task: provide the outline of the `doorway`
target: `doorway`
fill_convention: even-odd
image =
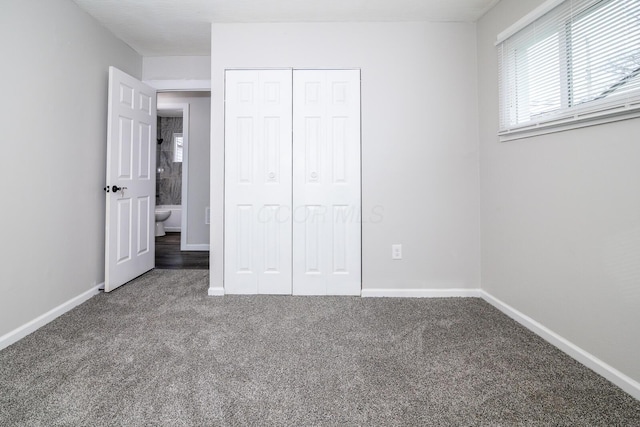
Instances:
[[[172,91],[170,92],[158,92],[158,157],[156,175],[156,205],[172,212],[165,225],[166,235],[156,237],[156,268],[184,269],[197,268],[209,269],[209,158],[211,110],[211,92],[205,91],[192,92],[186,91]]]
[[[210,134],[210,92],[171,91],[173,92],[157,92],[157,108],[158,124],[157,128],[156,201],[158,209],[172,212],[164,224],[166,236],[156,236],[156,268],[184,269],[194,269],[208,268],[209,248],[209,156]]]

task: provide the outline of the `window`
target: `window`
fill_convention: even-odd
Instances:
[[[553,0],[544,4],[533,19],[525,20],[499,36],[498,45],[500,88],[500,134],[504,139],[512,139],[534,133],[544,133],[606,121],[640,116],[640,0]]]
[[[173,134],[174,146],[174,157],[173,161],[176,162],[182,162],[183,160],[183,134],[181,133],[175,133]]]

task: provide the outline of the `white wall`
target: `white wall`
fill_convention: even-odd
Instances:
[[[187,221],[187,245],[209,245],[209,225],[205,223],[205,208],[209,206],[210,187],[209,182],[209,171],[211,123],[211,97],[209,92],[167,92],[158,94],[158,103],[189,104],[188,174]]]
[[[144,57],[143,61],[142,80],[153,87],[161,90],[165,89],[204,90],[210,90],[211,66],[211,60],[209,56],[164,56],[160,57]]]
[[[494,44],[497,34],[540,4],[544,0],[503,0],[478,22],[479,122],[480,126],[482,217],[482,288],[635,380],[640,381],[640,218],[640,123],[638,119],[542,136],[501,144],[497,140],[498,114],[497,58]]]
[[[363,229],[363,288],[419,289],[424,288],[479,288],[479,197],[477,119],[476,50],[475,25],[454,23],[293,23],[289,24],[212,24],[212,130],[211,189],[212,217],[211,238],[212,262],[211,287],[222,287],[223,219],[223,96],[225,68],[293,67],[298,68],[362,68],[362,175]],[[391,246],[394,242],[403,244],[403,261],[391,261]]]
[[[0,178],[2,185],[2,205],[0,223],[4,224],[0,262],[0,336],[35,318],[104,281],[104,258],[105,180],[108,66],[113,65],[139,78],[141,74],[141,57],[68,0],[3,0],[0,16],[0,50],[4,59],[0,74],[2,148]]]

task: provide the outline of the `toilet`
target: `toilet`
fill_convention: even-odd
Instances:
[[[161,236],[165,236],[165,232],[164,223],[171,215],[171,211],[163,209],[155,209],[155,222],[156,220],[155,229],[155,237]]]

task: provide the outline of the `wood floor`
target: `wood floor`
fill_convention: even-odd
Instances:
[[[181,233],[166,233],[166,236],[156,237],[156,244],[155,267],[159,269],[209,269],[209,251],[180,251],[180,243]]]

